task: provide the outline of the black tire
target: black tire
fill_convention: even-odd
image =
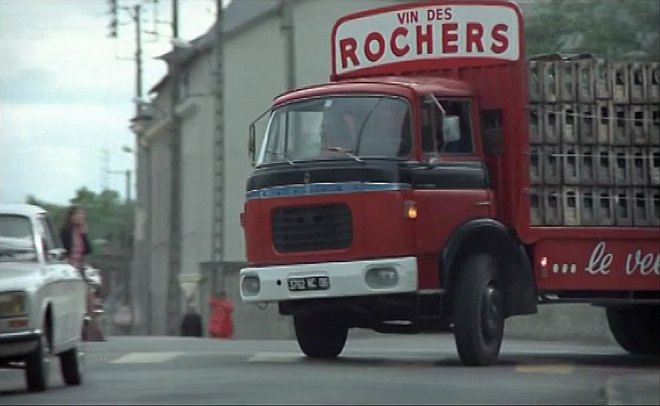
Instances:
[[[83,380],[83,365],[81,365],[81,356],[79,347],[75,347],[59,355],[61,373],[65,384],[74,386],[75,385],[80,385]]]
[[[46,330],[44,330],[37,347],[33,352],[26,357],[25,362],[25,377],[28,390],[34,392],[47,390],[50,372],[50,363],[51,359]]]
[[[336,358],[342,351],[346,342],[348,334],[348,327],[341,323],[333,321],[327,317],[318,315],[304,317],[294,316],[294,325],[298,344],[302,351],[306,356],[311,358],[328,359]]]
[[[454,337],[459,356],[463,364],[471,366],[482,366],[494,363],[498,358],[502,342],[504,326],[504,298],[501,285],[498,276],[497,264],[490,255],[478,254],[467,258],[461,263],[453,290],[454,300]]]
[[[639,306],[615,307],[616,306],[607,307],[606,312],[608,322],[610,330],[616,341],[621,347],[632,354],[641,355],[647,355],[660,356],[660,325],[657,320],[660,320],[660,306],[651,306],[637,305]]]

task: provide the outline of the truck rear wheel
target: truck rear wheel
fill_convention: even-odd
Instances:
[[[329,359],[335,358],[342,352],[348,335],[348,327],[340,322],[337,322],[328,317],[318,315],[314,316],[294,316],[294,325],[298,344],[305,355],[311,358]]]
[[[454,333],[457,350],[463,364],[473,366],[482,366],[491,364],[497,360],[500,350],[503,336],[504,324],[504,299],[500,284],[496,262],[490,255],[479,254],[465,259],[461,264],[454,289]]]
[[[613,336],[619,345],[628,352],[639,355],[660,355],[660,326],[657,321],[660,320],[660,306],[650,306],[639,305],[633,306],[618,307],[614,306],[607,307],[606,312],[608,323]]]

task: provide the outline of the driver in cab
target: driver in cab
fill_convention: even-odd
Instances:
[[[342,155],[348,152],[353,152],[356,146],[358,130],[358,123],[356,117],[351,112],[346,109],[340,108],[331,108],[326,111],[323,118],[321,130],[321,152],[323,156],[331,156]]]

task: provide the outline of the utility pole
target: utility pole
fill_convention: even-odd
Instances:
[[[214,157],[213,213],[212,252],[212,260],[218,264],[223,260],[223,256],[224,196],[224,101],[223,97],[224,89],[224,60],[223,27],[224,25],[222,0],[217,0],[217,9],[215,29],[215,67],[214,74],[215,84],[214,88],[215,106]]]
[[[118,38],[118,0],[108,0],[111,17],[110,23],[108,25],[109,32],[108,33],[108,37],[113,38]]]
[[[136,151],[135,176],[137,188],[134,217],[136,226],[134,248],[135,254],[131,268],[132,273],[128,281],[129,305],[134,302],[146,314],[142,320],[146,320],[146,330],[151,334],[152,301],[151,294],[144,298],[142,293],[149,290],[151,282],[150,271],[151,267],[150,253],[152,246],[151,224],[152,220],[149,210],[152,206],[151,179],[151,153],[149,145],[140,143],[141,133],[136,133]],[[168,294],[176,299],[168,301],[168,316],[175,312],[178,317],[178,303],[179,289],[175,273],[180,270],[180,164],[180,143],[179,124],[176,115],[171,114],[173,122],[172,137],[172,185],[171,204],[171,253],[168,273],[170,277]],[[143,34],[142,17],[144,0],[135,0],[132,7],[119,7],[120,0],[107,0],[111,17],[108,36],[118,38],[119,10],[127,12],[135,26],[135,53],[133,58],[127,58],[135,61],[135,98],[139,101],[143,96]],[[172,0],[172,35],[177,38],[179,34],[179,0]],[[174,84],[172,92],[173,102],[172,113],[178,101],[177,66],[172,66],[172,80]],[[126,178],[126,202],[131,201],[131,170],[125,172]],[[150,0],[154,7],[154,31],[143,33],[158,35],[157,0]],[[110,163],[106,163],[103,172],[102,187],[107,188],[107,170]],[[135,106],[135,119],[141,116],[142,104],[138,102]],[[157,314],[162,314],[162,308],[159,304]],[[144,224],[144,230],[138,228],[139,224]]]
[[[143,95],[142,72],[142,49],[141,26],[141,5],[137,3],[134,7],[134,15],[136,42],[136,50],[135,54],[136,64],[136,96],[137,100],[141,100]],[[138,116],[140,112],[140,104],[136,102],[136,116]]]
[[[128,169],[125,171],[126,181],[126,203],[130,203],[131,199],[131,171],[132,170]]]
[[[108,175],[110,164],[110,157],[108,149],[102,149],[102,164],[101,175],[102,173],[101,182],[101,191],[108,189]]]
[[[172,0],[172,34],[173,38],[178,38],[179,32],[179,26],[178,4],[178,0]]]
[[[176,108],[179,104],[180,98],[179,84],[181,67],[174,62],[170,62],[169,71],[171,78],[171,110],[170,114],[171,120],[171,173],[170,208],[171,212],[170,219],[170,250],[168,272],[168,292],[167,315],[169,334],[177,334],[178,323],[181,313],[181,289],[178,277],[181,272],[181,145],[181,130],[180,119],[176,112]],[[178,37],[178,0],[172,0],[172,33],[174,39]]]
[[[282,0],[281,17],[281,30],[284,31],[285,37],[285,53],[286,57],[285,61],[286,81],[287,90],[290,90],[296,87],[296,81],[295,40],[295,36],[292,0]]]

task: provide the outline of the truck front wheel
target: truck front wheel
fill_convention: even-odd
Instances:
[[[660,355],[660,325],[658,321],[660,318],[660,306],[650,306],[638,305],[634,306],[617,307],[613,306],[607,307],[606,312],[608,323],[613,336],[619,345],[624,349],[633,354],[644,355]]]
[[[454,298],[454,333],[457,350],[463,364],[473,366],[482,366],[491,364],[497,360],[500,350],[503,336],[504,324],[504,299],[496,262],[490,255],[479,254],[466,258],[461,264],[453,292]]]
[[[294,325],[298,344],[305,355],[311,358],[329,359],[336,358],[343,350],[348,334],[348,327],[340,322],[335,321],[330,317],[318,315],[314,316],[294,316]]]

